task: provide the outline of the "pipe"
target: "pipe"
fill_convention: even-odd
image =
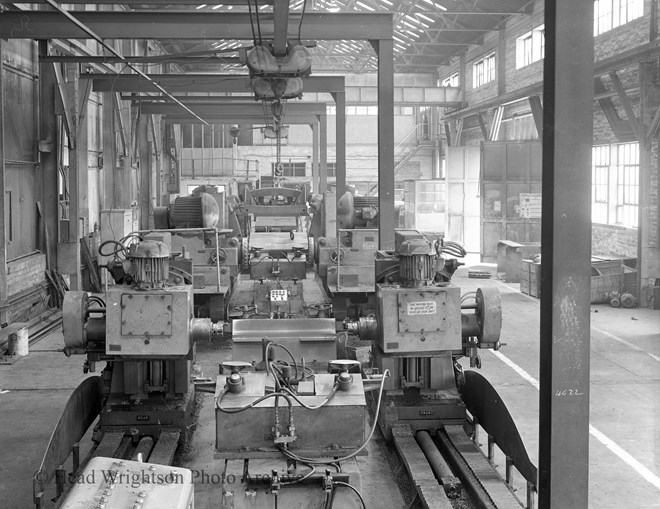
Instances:
[[[442,485],[443,483],[443,479],[455,477],[453,473],[438,449],[435,444],[429,433],[426,431],[421,430],[416,433],[415,438],[427,459],[436,477]]]
[[[143,436],[140,440],[134,452],[131,457],[131,461],[139,461],[146,462],[148,459],[154,446],[154,441],[153,437],[149,436]]]

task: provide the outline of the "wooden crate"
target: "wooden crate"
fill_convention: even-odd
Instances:
[[[520,289],[521,293],[529,295],[533,297],[540,298],[541,284],[541,264],[535,262],[531,260],[522,260],[520,275]]]

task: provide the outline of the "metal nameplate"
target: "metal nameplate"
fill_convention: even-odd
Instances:
[[[437,314],[437,308],[436,301],[431,300],[429,301],[420,301],[408,302],[407,307],[406,314],[410,316],[417,315],[430,315]]]

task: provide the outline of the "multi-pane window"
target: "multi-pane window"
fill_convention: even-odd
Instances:
[[[302,177],[306,176],[306,162],[295,162],[288,160],[290,161],[282,161],[282,176],[295,177]],[[271,168],[274,173],[275,171],[276,163],[271,163]]]
[[[326,162],[326,171],[327,177],[335,177],[336,175],[336,162]]]
[[[366,106],[368,105],[350,105],[346,107],[346,115],[353,115],[374,116],[378,115],[378,106],[374,105]],[[332,105],[326,107],[326,113],[329,115],[336,115],[336,106]]]
[[[593,148],[592,175],[592,222],[604,224],[608,224],[608,206],[609,198],[608,194],[609,184],[610,160],[610,146],[598,146]]]
[[[495,80],[495,53],[493,53],[479,60],[473,64],[473,89]]]
[[[639,191],[639,143],[626,143],[593,147],[592,158],[592,221],[597,223],[618,225],[626,227],[638,227]]]
[[[629,22],[642,16],[644,12],[644,0],[595,0],[594,5],[594,35],[598,35]]]
[[[544,25],[542,25],[516,39],[516,68],[518,69],[544,58],[545,41],[544,38]]]
[[[459,85],[459,77],[458,73],[455,73],[450,76],[442,80],[441,85],[443,87],[458,87]]]
[[[630,144],[622,144],[617,146],[617,162],[618,166],[617,177],[617,194],[616,223],[626,226],[636,227],[638,223],[639,189],[639,153],[638,144],[628,143]]]
[[[224,148],[231,147],[233,143],[233,137],[229,126],[217,125],[188,124],[181,126],[182,142],[182,148]],[[239,131],[239,145],[252,145],[251,139],[252,137],[251,131],[245,130]]]

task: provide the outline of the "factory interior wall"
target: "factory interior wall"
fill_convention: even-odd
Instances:
[[[459,86],[463,89],[466,106],[474,106],[480,103],[540,82],[539,78],[543,69],[543,59],[516,69],[516,40],[543,23],[544,2],[534,2],[533,14],[512,18],[499,33],[486,34],[482,45],[470,49],[463,58],[456,58],[438,74],[440,80],[459,73]],[[647,157],[642,157],[640,189],[646,196],[647,205],[642,212],[646,219],[642,233],[636,228],[593,223],[592,228],[592,253],[596,256],[620,258],[637,258],[639,239],[644,239],[642,272],[643,276],[642,287],[652,286],[656,278],[660,278],[660,259],[658,193],[658,135],[650,139]],[[644,16],[594,37],[595,62],[650,43],[651,34],[659,32],[651,29],[653,0],[645,0]],[[505,105],[498,141],[538,139],[531,117],[531,109],[526,96],[517,102]],[[656,92],[651,92],[645,111],[640,112],[639,64],[634,62],[616,72],[628,96],[637,117],[643,116],[648,122],[655,112],[660,100]],[[504,58],[503,65],[497,63],[495,80],[475,89],[472,84],[473,63],[494,51],[497,59]],[[594,105],[594,145],[627,142],[634,140],[616,136],[599,105],[595,100]],[[476,115],[463,118],[462,135],[458,145],[473,146],[481,144],[484,140]],[[619,97],[612,93],[612,101],[619,119],[625,121],[627,117]],[[497,107],[491,107],[480,113],[487,127],[492,124]],[[607,92],[615,91],[608,76],[602,80]],[[452,113],[452,127],[461,112],[446,110],[445,114]],[[498,42],[498,37],[504,38],[503,44]],[[504,76],[497,74],[503,68]],[[658,73],[657,64],[653,72]]]

